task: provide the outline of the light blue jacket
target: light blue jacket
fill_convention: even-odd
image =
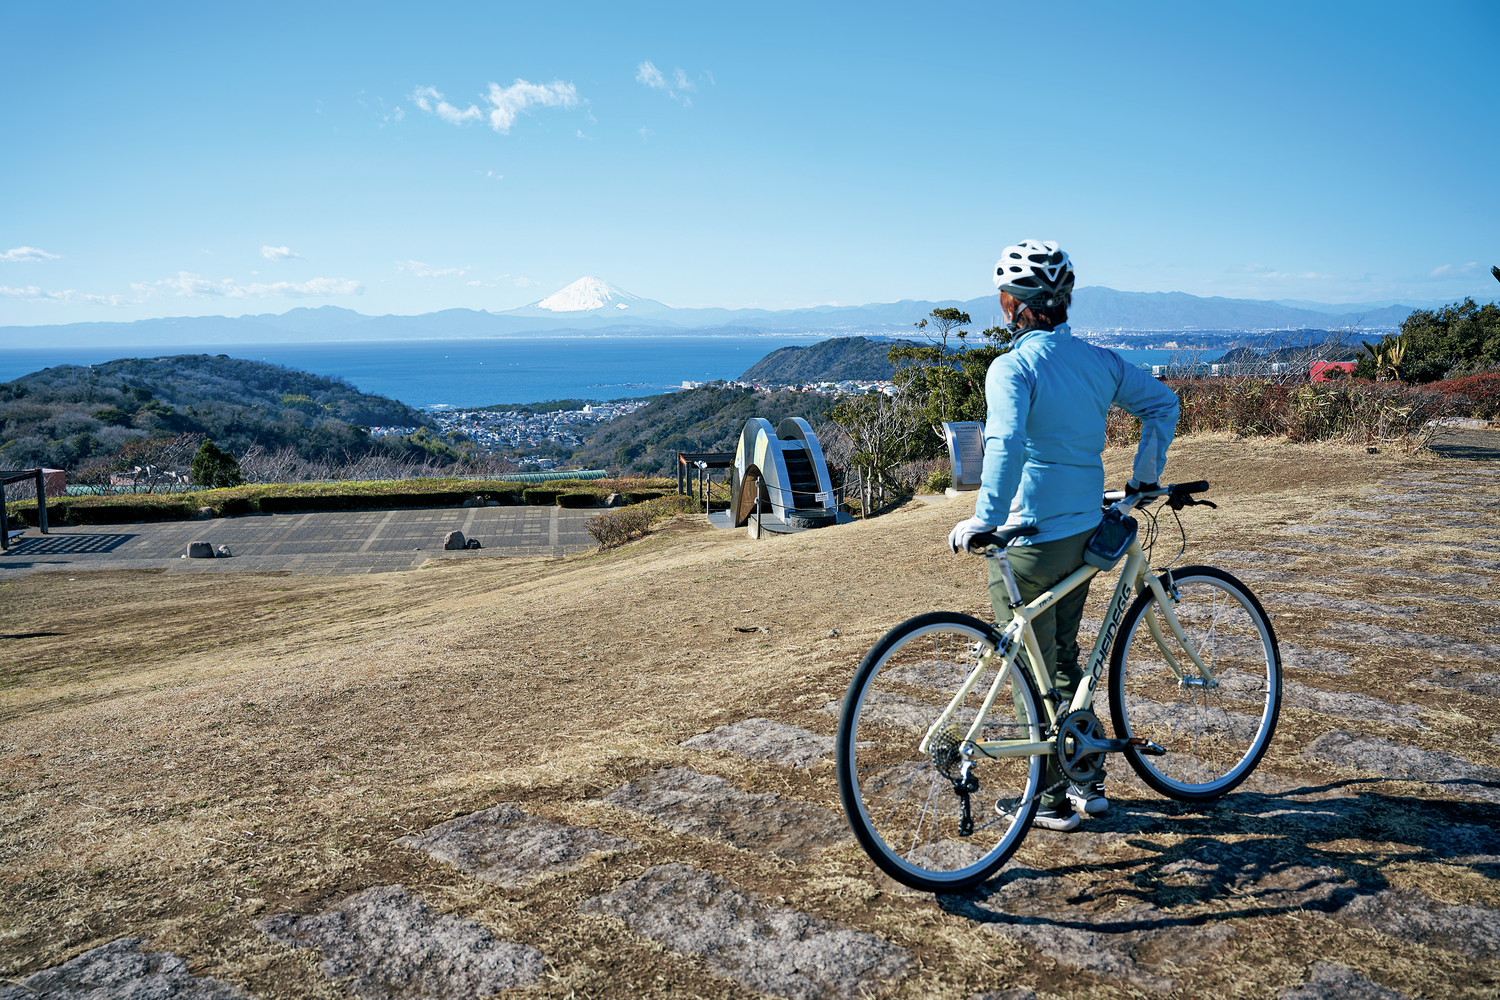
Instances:
[[[1020,540],[1020,544],[1033,544],[1068,537],[1097,526],[1101,520],[1101,500],[1105,485],[1101,456],[1105,443],[1105,416],[1112,403],[1144,422],[1132,478],[1141,483],[1159,483],[1178,417],[1179,403],[1174,392],[1151,376],[1128,364],[1120,355],[1073,337],[1066,323],[1051,331],[1035,330],[1024,335],[1013,350],[997,358],[987,370],[985,448],[976,517],[991,525],[1036,524],[1039,533]]]

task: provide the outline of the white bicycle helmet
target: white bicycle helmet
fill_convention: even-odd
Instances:
[[[1075,275],[1068,255],[1059,249],[1058,243],[1024,240],[1019,244],[1005,248],[995,268],[994,283],[998,290],[1007,292],[1026,305],[1035,305],[1047,308],[1067,305],[1074,287]]]

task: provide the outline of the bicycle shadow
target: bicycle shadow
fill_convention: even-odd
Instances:
[[[1123,976],[1150,990],[1172,989],[1165,973],[1211,959],[1248,919],[1308,913],[1478,959],[1500,959],[1500,910],[1445,904],[1420,891],[1393,885],[1386,872],[1396,862],[1408,873],[1422,864],[1464,871],[1500,880],[1500,806],[1489,802],[1445,801],[1381,793],[1360,786],[1384,784],[1384,779],[1353,779],[1274,793],[1241,792],[1202,807],[1156,799],[1115,799],[1110,811],[1071,834],[1032,833],[1062,862],[1045,870],[1011,867],[969,893],[938,896],[938,906],[989,931],[1023,940],[1061,962],[1102,975]],[[1147,838],[1150,834],[1172,835],[1170,843]],[[1496,783],[1467,782],[1490,790]]]

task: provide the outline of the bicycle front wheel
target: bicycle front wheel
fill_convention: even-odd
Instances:
[[[963,832],[964,799],[954,788],[961,763],[956,740],[941,741],[925,755],[918,748],[926,733],[963,686],[984,653],[994,649],[995,628],[976,618],[946,611],[916,617],[891,630],[864,656],[844,699],[837,732],[836,761],[841,800],[857,841],[881,869],[901,883],[923,891],[955,893],[979,884],[1001,867],[1022,842],[1037,808],[1043,766],[1041,757],[979,757],[972,771],[979,788],[968,795],[972,830]],[[1040,740],[1039,700],[1030,678],[1013,664],[1006,673],[979,736],[983,740],[1018,739]],[[956,736],[968,732],[997,674],[989,668],[963,698],[947,729]]]
[[[1186,567],[1161,581],[1173,599],[1172,609],[1189,642],[1213,676],[1205,681],[1171,630],[1153,593],[1147,589],[1126,612],[1111,656],[1110,703],[1117,738],[1143,737],[1165,748],[1165,756],[1149,756],[1132,746],[1124,754],[1135,771],[1151,788],[1174,799],[1206,802],[1230,792],[1250,774],[1266,752],[1277,723],[1282,688],[1281,659],[1271,622],[1251,590],[1233,576],[1213,567]],[[1183,674],[1182,679],[1169,667],[1157,634]]]

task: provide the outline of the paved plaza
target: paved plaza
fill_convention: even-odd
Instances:
[[[500,556],[556,557],[592,550],[596,544],[586,531],[586,522],[599,511],[525,506],[253,515],[200,521],[54,527],[46,536],[31,528],[0,556],[0,580],[40,571],[163,569],[169,572],[287,571],[296,574],[346,574],[413,570],[433,558],[461,559]],[[230,547],[232,558],[196,559],[181,558],[196,539]],[[482,542],[481,550],[444,551],[444,536],[455,529]]]

